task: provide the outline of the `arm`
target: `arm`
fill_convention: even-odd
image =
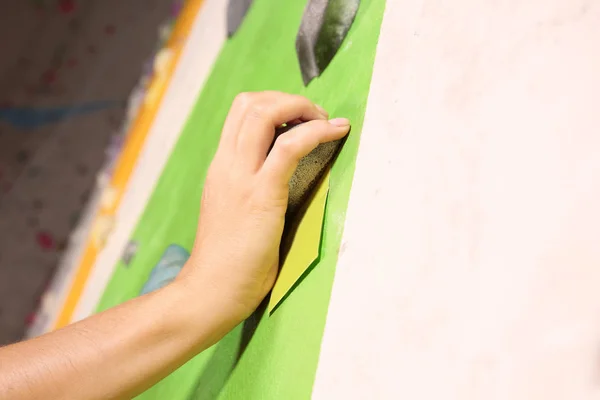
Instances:
[[[176,282],[161,290],[139,297],[107,311],[57,331],[26,342],[19,343],[0,349],[0,399],[94,399],[131,398],[167,375],[198,353],[215,343],[222,336],[235,326],[237,321],[227,320],[227,316],[216,311],[223,308],[209,291],[190,293],[189,289]],[[182,308],[182,304],[195,306]]]
[[[62,329],[28,341],[0,348],[0,398],[24,400],[44,398],[61,399],[112,399],[131,398],[154,384],[197,354],[212,345],[251,314],[272,287],[278,271],[279,246],[283,230],[288,194],[288,183],[300,159],[321,143],[341,138],[349,132],[349,122],[343,119],[329,120],[326,112],[303,97],[274,92],[238,95],[226,120],[218,149],[206,179],[201,205],[201,216],[191,257],[176,280],[164,288],[129,301],[119,306]],[[270,152],[275,128],[291,121],[305,123],[279,136]]]

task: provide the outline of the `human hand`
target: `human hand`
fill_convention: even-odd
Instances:
[[[283,230],[288,199],[289,181],[300,160],[320,144],[342,138],[349,132],[349,121],[345,119],[328,120],[327,112],[304,97],[277,92],[243,93],[236,97],[224,125],[218,149],[207,174],[201,204],[200,219],[195,242],[190,259],[178,278],[194,291],[210,291],[219,310],[234,326],[252,313],[272,287],[278,272],[279,247]],[[275,135],[275,129],[286,123],[305,122],[279,136],[270,152]]]

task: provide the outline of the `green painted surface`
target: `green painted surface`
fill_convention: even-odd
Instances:
[[[140,244],[140,250],[129,267],[118,265],[98,308],[103,310],[134,297],[138,294],[153,267],[169,244],[175,243],[190,249],[193,243],[204,177],[219,140],[220,130],[235,94],[244,91],[276,90],[303,94],[325,107],[333,117],[349,117],[353,125],[352,132],[332,170],[330,191],[326,210],[321,248],[321,258],[279,308],[270,316],[266,313],[252,317],[245,325],[241,325],[219,343],[195,358],[139,398],[146,399],[260,399],[309,399],[312,390],[354,169],[385,0],[363,1],[353,26],[341,49],[323,75],[304,88],[295,52],[295,37],[307,0],[256,0],[239,31],[224,47],[156,187],[133,236]]]

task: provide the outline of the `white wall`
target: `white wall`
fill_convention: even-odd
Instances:
[[[366,119],[313,397],[319,399],[584,399],[600,397],[600,3],[583,0],[470,0],[455,2],[436,0],[388,0],[377,56]]]

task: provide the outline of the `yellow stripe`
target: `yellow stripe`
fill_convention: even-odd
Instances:
[[[145,101],[141,106],[131,127],[113,173],[110,185],[103,194],[99,211],[95,220],[80,263],[61,311],[54,325],[54,329],[60,328],[70,323],[75,310],[98,254],[102,247],[107,232],[110,228],[110,224],[122,200],[126,187],[151,126],[154,120],[182,52],[185,43],[190,33],[196,17],[202,4],[203,0],[188,0],[178,19],[163,52],[165,65],[159,68],[148,87]]]

